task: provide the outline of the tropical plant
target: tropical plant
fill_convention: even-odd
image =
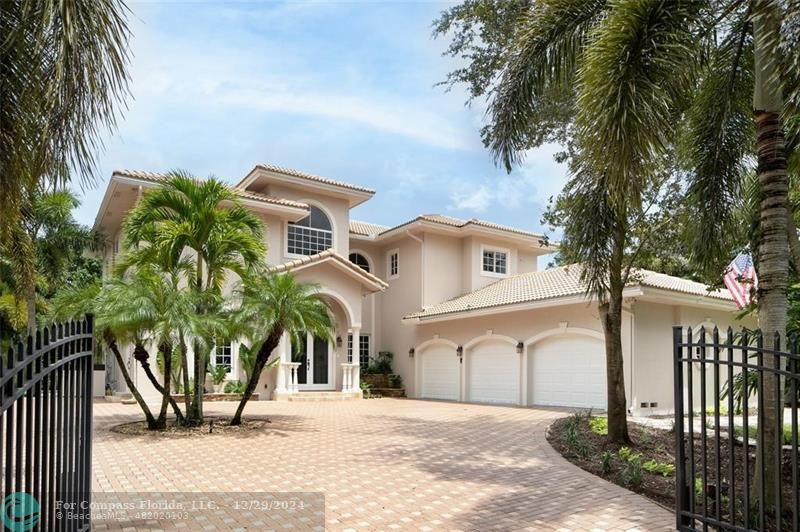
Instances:
[[[172,349],[171,372],[171,388],[177,392],[180,391],[182,384],[181,376],[183,370],[181,361],[182,357],[181,356],[180,348],[179,346]],[[156,357],[156,364],[159,372],[162,376],[166,374],[164,355],[163,351],[159,350]]]
[[[223,388],[224,393],[229,394],[243,394],[246,389],[246,383],[239,380],[233,380],[235,381],[230,381],[226,383],[224,389]]]
[[[214,385],[218,385],[222,384],[225,380],[227,376],[229,369],[226,365],[218,364],[220,365],[211,365],[209,371],[212,381]]]
[[[248,277],[236,287],[236,298],[241,304],[234,314],[236,322],[249,324],[253,331],[260,335],[259,347],[254,365],[245,392],[231,421],[231,425],[240,425],[243,411],[257,384],[259,376],[272,352],[278,345],[285,332],[295,345],[300,345],[308,332],[328,342],[333,338],[335,327],[327,302],[318,293],[318,285],[299,283],[291,273],[278,273],[270,272],[265,275],[256,275]]]
[[[792,25],[800,11],[796,4],[758,0],[727,2],[712,0],[686,3],[589,0],[550,0],[534,3],[522,19],[490,103],[491,149],[498,161],[510,168],[522,159],[539,103],[555,90],[574,95],[575,156],[572,167],[574,192],[582,192],[584,199],[577,202],[573,223],[583,240],[572,239],[584,261],[583,276],[592,292],[600,298],[609,370],[609,438],[616,441],[628,441],[619,335],[620,291],[628,277],[622,266],[626,221],[639,210],[646,191],[656,185],[670,151],[676,147],[688,174],[688,196],[694,206],[695,221],[689,234],[694,260],[707,271],[719,276],[731,255],[733,219],[745,175],[756,171],[760,187],[758,267],[760,280],[758,292],[759,320],[770,348],[774,332],[783,332],[786,324],[786,292],[790,248],[800,250],[789,207],[787,156],[792,155],[798,137],[800,88],[793,66],[800,64],[798,36]],[[763,456],[766,475],[755,487],[765,487],[767,500],[774,500],[775,445],[768,445]],[[780,425],[779,388],[769,382],[765,405],[771,431]]]
[[[244,344],[240,344],[238,354],[240,367],[245,375],[245,382],[249,381],[254,372],[256,357],[258,350],[256,345],[252,345],[248,346]]]
[[[154,264],[166,272],[189,260],[192,268],[182,270],[190,290],[195,293],[196,313],[206,317],[222,314],[220,295],[227,276],[232,272],[243,278],[262,266],[265,253],[262,221],[242,205],[228,186],[216,179],[199,180],[180,170],[168,173],[160,188],[147,192],[134,210],[128,214],[124,223],[125,243],[128,251],[117,270],[124,271],[133,265]],[[213,342],[212,331],[200,331],[188,339],[192,344],[194,359],[193,377],[196,383],[203,382]],[[187,412],[187,422],[198,425],[203,419],[203,386],[197,386]]]
[[[70,180],[70,171],[74,170],[88,179],[96,168],[96,154],[107,129],[114,129],[118,106],[127,92],[128,38],[127,9],[121,1],[76,0],[72,2],[7,0],[0,3],[0,64],[2,68],[0,79],[0,177],[0,241],[15,263],[19,294],[26,294],[34,284],[34,248],[21,224],[26,196],[39,188],[45,178],[61,186]]]
[[[390,374],[392,370],[393,353],[386,351],[381,351],[369,364],[364,370],[364,374]]]

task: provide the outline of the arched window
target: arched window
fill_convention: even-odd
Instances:
[[[326,250],[332,247],[332,225],[328,217],[322,210],[314,206],[310,206],[310,214],[298,222],[288,223],[287,240],[287,250],[289,254],[300,255],[312,255]]]
[[[349,261],[358,266],[370,274],[370,268],[368,260],[364,256],[359,253],[351,253],[349,256]]]

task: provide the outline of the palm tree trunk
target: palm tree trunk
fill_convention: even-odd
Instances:
[[[181,353],[180,352],[182,369],[181,370],[184,400],[184,406],[188,416],[188,413],[190,408],[191,398],[190,381],[188,373],[188,368],[187,345],[182,330],[179,334],[179,338]]]
[[[758,168],[762,194],[760,226],[762,236],[759,251],[759,325],[763,332],[765,349],[772,349],[775,334],[785,335],[787,306],[786,295],[789,265],[788,256],[789,246],[787,228],[787,216],[788,184],[784,138],[779,114],[774,112],[756,112],[757,130]],[[764,432],[764,448],[757,453],[756,476],[753,493],[758,497],[763,487],[768,508],[774,505],[776,495],[775,484],[780,474],[780,457],[776,447],[777,439],[783,437],[782,425],[783,395],[780,390],[781,380],[777,374],[766,370],[763,375],[764,409],[759,430]],[[767,367],[776,369],[774,357],[768,355],[763,358]],[[760,476],[763,465],[764,477]]]
[[[155,419],[146,403],[143,399],[140,393],[133,382],[128,371],[115,339],[106,332],[106,343],[114,355],[123,378],[128,388],[145,415],[146,420],[149,430],[155,427]]]
[[[258,352],[252,373],[248,381],[245,391],[234,416],[229,424],[235,426],[241,424],[241,417],[245,407],[256,387],[261,374],[268,359],[273,350],[278,346],[281,337],[284,329],[274,330],[264,342]]]
[[[609,267],[609,288],[608,301],[600,304],[599,309],[605,340],[607,379],[608,440],[615,443],[626,444],[631,443],[627,423],[627,405],[624,381],[624,367],[622,344],[622,293],[624,288],[623,275],[623,266],[625,235],[625,228],[620,225],[613,237],[613,244],[614,248]]]
[[[758,292],[759,324],[764,336],[764,348],[773,349],[775,334],[785,335],[787,306],[786,295],[789,265],[788,214],[788,184],[785,139],[780,115],[783,107],[783,97],[780,85],[780,61],[777,44],[780,31],[780,8],[771,0],[755,0],[753,7],[753,24],[755,67],[754,105],[757,139],[758,174],[762,198],[760,207],[759,282]],[[764,446],[757,451],[756,475],[753,490],[756,501],[764,491],[765,500],[761,502],[768,508],[774,508],[777,495],[775,486],[781,475],[781,455],[777,443],[782,441],[782,409],[781,377],[767,369],[763,374],[763,396],[764,412],[760,414],[759,432],[763,435]],[[767,355],[763,359],[766,367],[777,370],[775,357]]]
[[[160,384],[149,363],[149,352],[140,344],[136,344],[134,352],[134,357],[140,364],[150,382],[158,392],[164,396],[165,392],[165,388]],[[176,416],[177,421],[181,424],[185,424],[186,420],[177,403],[171,396],[171,393],[169,396],[169,402]],[[153,428],[158,428],[154,426]]]
[[[172,352],[172,346],[168,344],[161,345],[164,359],[164,383],[161,391],[162,395],[162,401],[158,419],[157,420],[157,425],[160,430],[166,428],[166,422],[167,410],[170,403],[175,404],[175,400],[171,398]]]
[[[206,370],[205,363],[205,358],[201,352],[199,342],[193,342],[194,364],[194,376],[195,386],[193,399],[187,414],[187,420],[190,425],[198,425],[202,424],[204,415],[203,410],[203,405],[204,383]],[[198,253],[194,283],[194,288],[198,294],[202,292],[203,282],[203,257]],[[202,314],[204,310],[203,308],[198,308],[198,314]]]

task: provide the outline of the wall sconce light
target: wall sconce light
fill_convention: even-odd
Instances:
[[[522,354],[524,349],[524,345],[522,341],[519,341],[516,347],[516,350],[518,354]]]
[[[341,336],[337,336],[336,339],[336,344],[337,348],[341,348],[342,346],[342,340]]]
[[[409,358],[414,358],[415,352],[415,348],[413,347],[411,347],[408,352]]]
[[[463,355],[463,346],[458,346],[456,351],[458,357],[462,357]]]

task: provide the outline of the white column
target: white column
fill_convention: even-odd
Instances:
[[[356,392],[360,391],[360,328],[354,327],[352,330],[352,356],[351,391]]]
[[[281,338],[278,347],[278,351],[280,360],[278,367],[276,387],[276,391],[281,392],[287,392],[287,368],[285,364],[291,361],[291,344],[288,337],[288,334],[284,333]]]

